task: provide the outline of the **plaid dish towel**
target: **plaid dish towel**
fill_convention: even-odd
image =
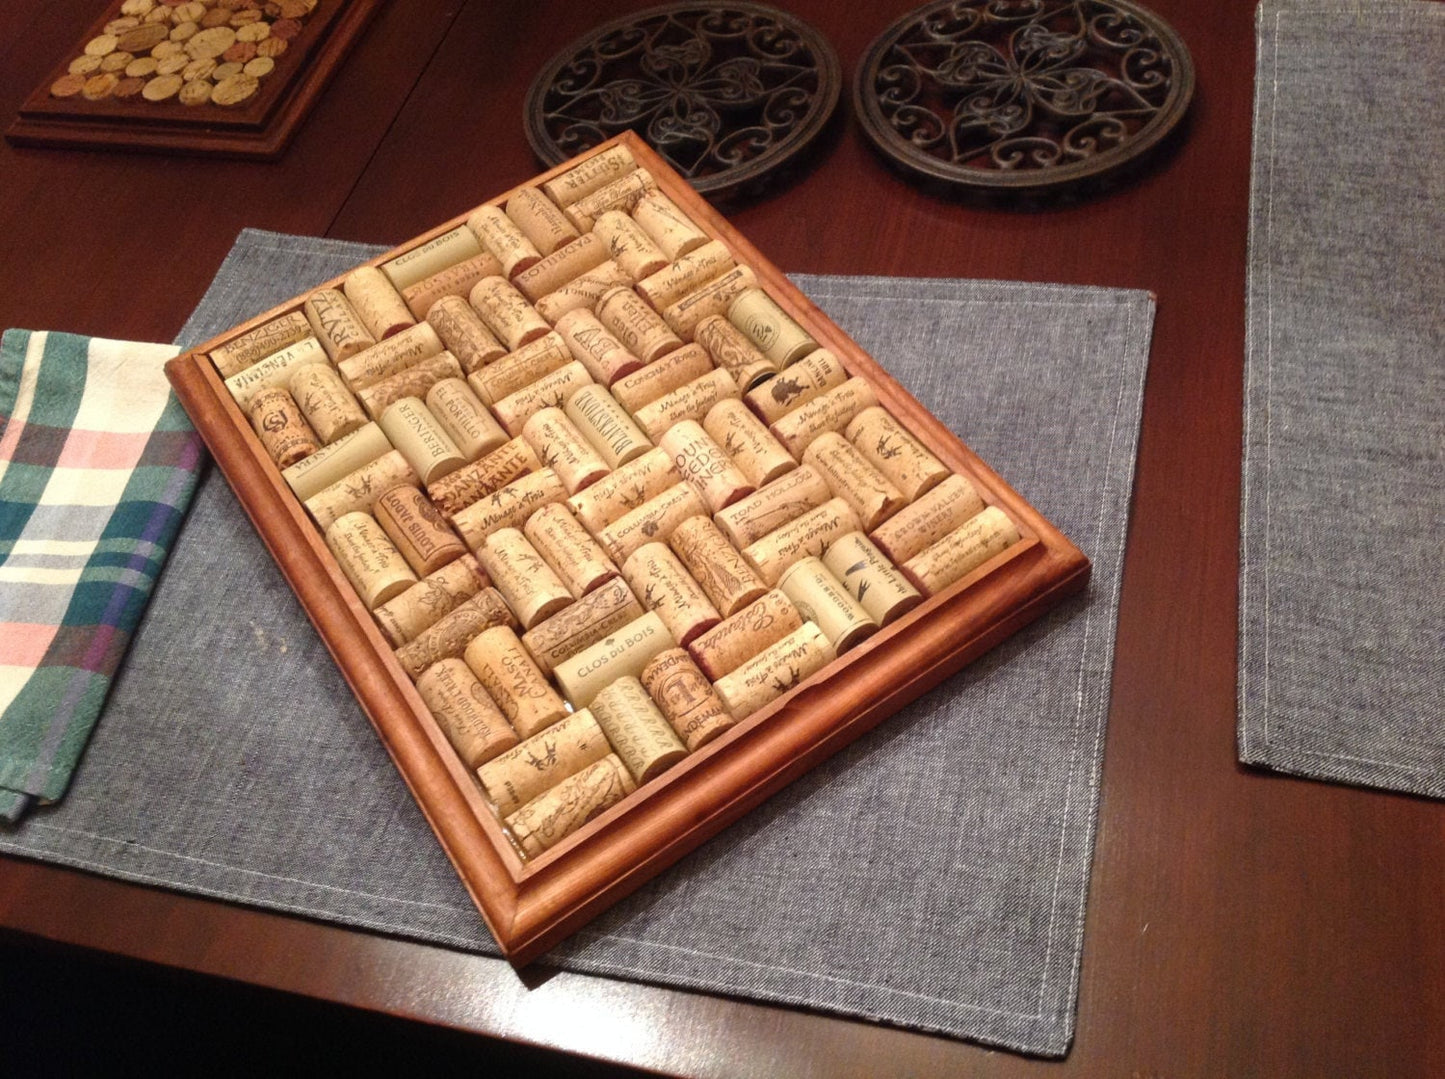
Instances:
[[[201,443],[164,377],[163,364],[178,351],[174,346],[118,342],[66,334],[10,330],[0,340],[0,819],[15,821],[37,800],[52,801],[64,793],[189,503],[203,458]]]

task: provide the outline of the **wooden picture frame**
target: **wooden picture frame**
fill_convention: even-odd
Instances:
[[[817,342],[838,355],[850,374],[868,378],[879,400],[941,460],[973,483],[985,502],[1003,510],[1019,528],[1020,541],[935,595],[541,854],[526,860],[518,853],[472,772],[458,757],[324,543],[321,534],[279,474],[207,356],[210,349],[301,306],[303,295],[170,362],[167,373],[214,456],[343,672],[507,958],[517,966],[528,962],[801,774],[1086,584],[1091,566],[1083,554],[902,388],[630,131],[582,157],[622,144],[674,202],[753,270],[766,290]],[[378,265],[466,222],[464,214],[370,262]],[[581,157],[534,178],[529,187],[569,170]],[[511,190],[489,202],[505,205]]]

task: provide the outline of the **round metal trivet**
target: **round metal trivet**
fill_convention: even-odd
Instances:
[[[541,70],[528,92],[525,108],[526,135],[539,158],[552,165],[559,163],[626,129],[634,130],[699,191],[717,195],[762,182],[803,151],[819,135],[837,103],[841,87],[840,67],[831,46],[816,31],[787,13],[761,4],[677,4],[649,9],[606,24],[565,48]]]
[[[910,173],[970,191],[1049,193],[1090,182],[1121,168],[1157,146],[1183,117],[1194,89],[1193,66],[1187,49],[1172,28],[1148,10],[1124,0],[947,0],[921,7],[893,24],[868,48],[854,83],[855,108],[866,134],[884,155]]]

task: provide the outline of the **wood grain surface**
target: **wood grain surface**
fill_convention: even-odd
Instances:
[[[1021,212],[950,201],[910,188],[867,147],[845,113],[809,167],[769,195],[725,212],[784,271],[1019,279],[1147,288],[1159,297],[1123,589],[1075,1048],[1064,1063],[1044,1063],[948,1040],[777,1008],[569,974],[524,983],[503,963],[0,858],[0,927],[24,934],[660,1071],[705,1075],[1221,1076],[1434,1075],[1445,1073],[1445,812],[1437,802],[1254,773],[1237,765],[1234,730],[1238,514],[1247,206],[1254,59],[1252,3],[1154,0],[1191,49],[1199,81],[1183,141],[1149,171],[1107,197]],[[636,4],[579,0],[563,5],[418,0],[384,6],[279,163],[224,163],[0,146],[0,324],[166,341],[177,332],[242,225],[395,244],[538,171],[523,136],[521,106],[531,75],[570,38]],[[21,0],[0,9],[0,119],[7,122],[26,93],[94,16],[94,2]],[[911,4],[786,3],[829,38],[850,73],[871,38]]]

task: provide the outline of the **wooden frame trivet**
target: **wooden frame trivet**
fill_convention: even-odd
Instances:
[[[598,147],[597,153],[621,143],[695,223],[729,246],[787,312],[853,374],[869,379],[880,402],[952,470],[971,480],[986,502],[1005,511],[1018,526],[1022,539],[768,704],[539,856],[523,859],[509,840],[471,771],[457,756],[304,510],[280,476],[206,354],[219,345],[301,306],[303,295],[170,362],[171,382],[251,518],[347,678],[503,951],[514,965],[528,962],[789,782],[1086,584],[1090,566],[1084,556],[851,340],[630,131]],[[377,265],[462,224],[464,214],[372,261]],[[567,170],[575,159],[531,181],[541,183]],[[505,204],[511,191],[490,202]]]
[[[52,96],[51,87],[68,74],[70,62],[121,13],[126,0],[115,0],[25,102],[5,135],[10,142],[30,146],[135,150],[210,156],[271,159],[278,158],[378,6],[381,0],[320,0],[254,93],[240,104],[230,108],[211,103],[185,106],[174,96],[154,103],[137,94],[88,100],[82,92],[64,97]]]

